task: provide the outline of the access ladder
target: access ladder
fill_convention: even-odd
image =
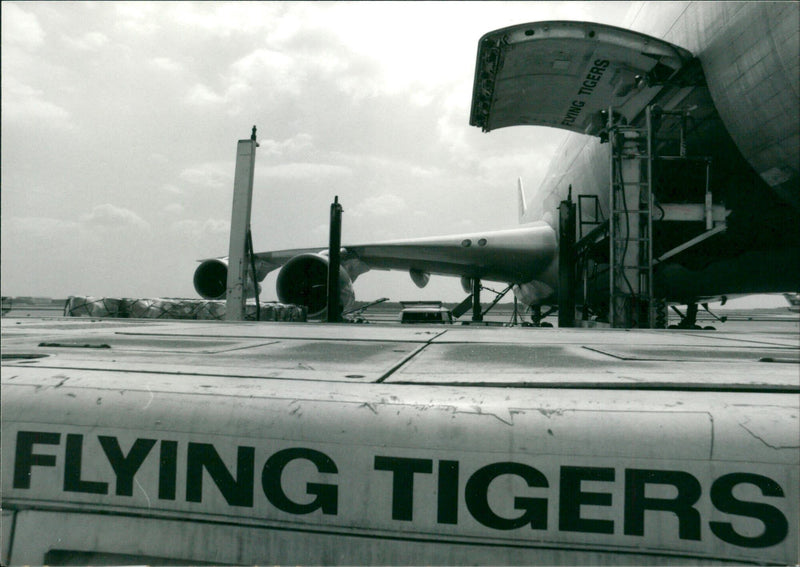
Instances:
[[[654,320],[652,217],[653,200],[651,187],[653,154],[651,107],[646,109],[646,123],[644,129],[613,122],[614,113],[610,108],[608,130],[610,146],[610,192],[609,241],[610,267],[609,322],[612,327],[629,328],[652,328]]]

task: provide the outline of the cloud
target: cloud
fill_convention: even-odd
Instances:
[[[79,37],[75,38],[65,35],[64,38],[65,42],[72,47],[80,50],[89,51],[97,50],[108,44],[109,39],[104,33],[93,31],[95,32],[89,32]]]
[[[296,96],[304,94],[303,86],[307,77],[306,65],[295,56],[267,48],[260,48],[240,58],[231,64],[227,73],[222,80],[223,88],[216,89],[204,83],[197,83],[190,88],[185,97],[185,101],[189,104],[198,106],[227,105],[229,114],[238,108],[237,103],[249,95],[262,91],[269,91],[273,97],[278,93]]]
[[[142,230],[147,230],[151,227],[145,220],[131,210],[115,206],[109,203],[95,206],[90,213],[81,217],[81,221],[86,225],[95,227],[108,228],[130,227]]]
[[[268,155],[281,156],[313,148],[313,136],[301,133],[293,137],[280,141],[268,139],[263,140],[259,140],[258,155]]]
[[[40,119],[49,121],[53,123],[65,125],[69,122],[70,116],[69,112],[62,107],[45,99],[43,91],[39,90],[21,82],[12,76],[4,76],[2,84],[3,114],[3,119],[17,120],[34,119]]]
[[[227,38],[233,35],[253,34],[260,32],[265,32],[279,20],[279,13],[285,9],[279,3],[267,2],[248,3],[246,11],[237,3],[200,3],[196,4],[180,2],[172,5],[171,16],[178,24],[192,32],[199,31],[204,35],[215,38]]]
[[[197,186],[216,189],[224,187],[232,187],[234,167],[232,164],[215,162],[209,162],[184,169],[178,176],[187,183]]]
[[[227,235],[230,230],[230,222],[220,219],[215,219],[209,218],[204,221],[200,221],[195,219],[185,219],[177,221],[172,224],[172,229],[182,235],[196,240],[204,236]]]
[[[185,98],[187,103],[198,106],[220,104],[226,102],[226,96],[217,94],[204,84],[196,84],[190,89]]]
[[[388,216],[395,215],[406,210],[408,208],[404,199],[392,194],[385,194],[368,198],[358,203],[351,209],[350,214],[354,217]]]
[[[424,179],[434,179],[441,175],[444,173],[442,169],[436,167],[432,167],[410,166],[409,171],[412,176]]]
[[[285,180],[306,180],[311,179],[316,180],[334,177],[352,176],[353,172],[351,168],[341,165],[321,163],[291,163],[269,166],[257,166],[257,176]]]
[[[182,189],[176,185],[167,183],[161,186],[161,190],[168,193],[179,195],[183,194]]]
[[[167,57],[155,57],[150,59],[150,63],[157,68],[166,71],[170,72],[174,72],[181,71],[183,68],[181,64]]]
[[[17,3],[2,2],[2,40],[5,48],[9,45],[17,45],[24,48],[31,49],[38,47],[43,43],[45,35],[36,15],[25,11]]]
[[[63,238],[67,233],[76,231],[80,228],[80,224],[71,220],[46,217],[32,217],[18,217],[4,218],[2,225],[4,239],[14,236],[19,237],[23,235],[34,237]]]
[[[235,76],[245,79],[249,77],[257,76],[262,73],[271,75],[276,78],[276,83],[282,84],[286,81],[296,81],[296,68],[294,58],[282,52],[271,49],[264,48],[260,48],[239,59],[230,66]]]
[[[114,6],[117,13],[115,20],[117,28],[138,35],[150,35],[156,32],[159,26],[155,23],[160,21],[159,13],[163,10],[163,6],[158,6],[159,2],[118,2]]]
[[[183,205],[179,203],[173,203],[163,207],[162,211],[168,215],[173,216],[177,216],[183,213],[185,209]]]

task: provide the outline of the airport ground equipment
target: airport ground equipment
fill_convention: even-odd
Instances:
[[[613,108],[608,111],[608,138],[610,145],[610,205],[609,228],[610,279],[609,322],[612,327],[628,328],[632,327],[649,328],[654,318],[652,311],[654,304],[653,290],[652,233],[652,146],[651,107],[646,108],[646,128],[635,128],[615,122]]]
[[[339,272],[341,265],[341,236],[343,207],[338,203],[338,196],[336,196],[330,208],[330,230],[328,255],[329,261],[328,265],[327,288],[327,322],[341,322],[343,307],[340,302]]]
[[[245,304],[248,284],[248,273],[255,269],[248,266],[251,253],[248,249],[248,236],[250,232],[250,223],[256,149],[258,145],[256,138],[256,127],[253,126],[251,138],[246,140],[239,140],[237,146],[233,194],[228,261],[226,295],[226,320],[239,321],[244,319]],[[253,275],[254,285],[253,293],[257,293],[257,284]]]
[[[665,333],[631,330],[487,328],[483,326],[336,325],[115,319],[6,317],[2,318],[2,547],[0,561],[3,565],[216,564],[436,565],[491,564],[699,564],[719,562],[789,565],[798,563],[800,455],[797,318],[783,331],[753,324],[712,334],[681,330]]]
[[[604,219],[597,194],[578,194],[577,242],[574,269],[578,282],[574,289],[583,307],[582,318],[588,320],[589,312],[606,313],[610,326],[625,328],[663,328],[666,324],[666,302],[654,286],[654,274],[659,264],[692,248],[725,231],[727,211],[723,205],[714,203],[710,189],[711,159],[707,156],[687,155],[685,140],[690,110],[665,111],[658,106],[646,106],[644,128],[609,120],[607,132],[600,133],[609,143],[609,215]],[[694,327],[697,309],[690,305],[682,320],[687,328]],[[675,188],[673,179],[681,168],[695,173],[682,175],[685,186]],[[672,203],[659,201],[673,196],[677,190],[688,202]],[[690,236],[682,236],[683,227],[702,226],[700,230],[687,231]],[[604,288],[608,290],[608,301],[598,300]],[[609,284],[603,287],[601,279],[605,273]],[[614,109],[609,109],[606,116],[616,116]],[[653,185],[660,187],[659,194],[654,193]]]
[[[575,301],[576,291],[575,287],[576,259],[575,249],[576,231],[576,205],[572,200],[571,186],[567,198],[559,204],[559,279],[558,302],[558,327],[573,327],[575,323]]]

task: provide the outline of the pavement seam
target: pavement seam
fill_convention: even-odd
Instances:
[[[433,343],[433,341],[447,333],[447,329],[438,333],[429,339],[393,366],[376,380],[375,383],[382,383],[389,377]]]

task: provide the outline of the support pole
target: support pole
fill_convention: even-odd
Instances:
[[[340,264],[341,237],[342,215],[343,209],[338,200],[337,195],[330,208],[329,264],[328,268],[327,291],[327,322],[342,322],[342,309],[340,299],[340,284],[339,280]]]
[[[472,298],[473,300],[472,305],[473,309],[472,320],[474,322],[483,322],[483,317],[481,311],[480,299],[481,283],[480,279],[476,278],[472,278]]]
[[[238,141],[236,159],[228,261],[225,320],[240,321],[244,319],[248,268],[247,261],[247,236],[250,224],[255,157],[256,149],[258,145],[255,138],[255,125],[251,139]]]
[[[558,300],[559,304],[558,315],[558,327],[575,327],[575,283],[576,259],[575,255],[576,227],[576,205],[571,199],[571,187],[570,185],[568,199],[561,202],[559,208],[559,289]]]

